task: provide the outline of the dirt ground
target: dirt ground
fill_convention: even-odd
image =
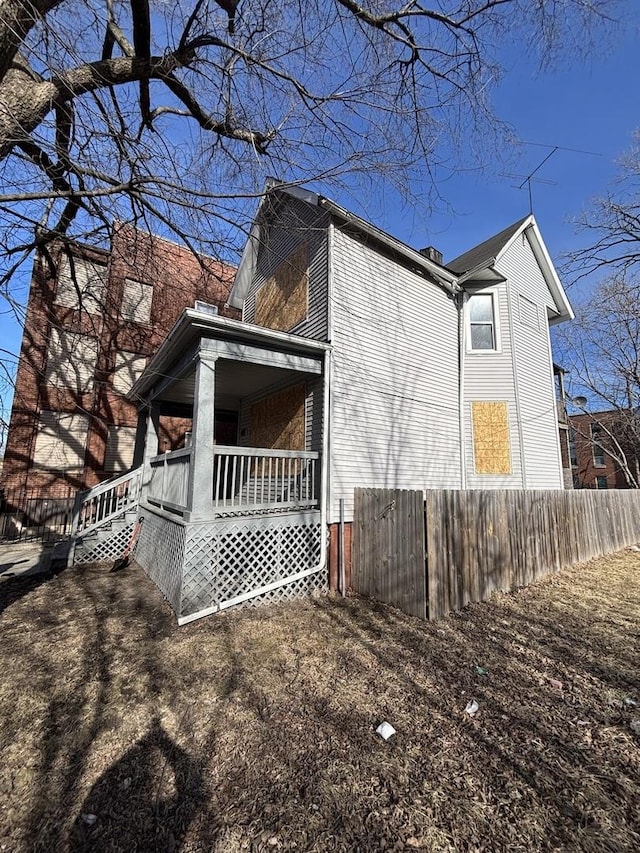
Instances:
[[[57,576],[5,581],[0,588],[0,802],[0,851],[217,851],[266,850],[331,851],[425,850],[434,851],[636,851],[640,849],[640,734],[633,729],[640,716],[640,553],[628,551],[551,577],[533,587],[474,606],[439,622],[425,623],[362,599],[311,599],[299,603],[221,614],[179,629],[156,589],[137,566],[112,575],[104,565],[67,570]],[[385,719],[398,733],[386,743],[374,730]],[[464,709],[472,699],[480,708],[472,717]]]

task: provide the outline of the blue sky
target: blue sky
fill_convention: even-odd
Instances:
[[[583,241],[573,224],[594,197],[606,191],[616,174],[616,161],[631,145],[633,131],[640,127],[637,90],[640,73],[640,5],[634,1],[628,6],[629,20],[602,50],[581,61],[571,58],[564,67],[542,73],[516,50],[507,51],[507,73],[492,99],[497,113],[509,123],[521,141],[596,152],[598,156],[558,150],[537,174],[553,184],[533,183],[533,209],[552,257],[556,260]],[[382,188],[359,209],[347,195],[343,198],[331,192],[333,198],[414,247],[435,245],[449,260],[530,212],[528,192],[513,188],[520,180],[502,176],[506,166],[500,162],[480,173],[466,172],[456,174],[440,187],[450,210],[428,213],[418,208],[406,209],[392,191]],[[528,175],[552,149],[524,144],[510,152],[511,164],[506,170]],[[4,348],[17,353],[22,333],[13,316],[0,314],[0,338]]]
[[[557,262],[562,254],[579,245],[585,239],[577,233],[573,221],[589,207],[590,200],[605,192],[617,174],[616,161],[631,147],[633,132],[640,127],[638,84],[640,77],[640,4],[632,3],[633,13],[625,28],[614,37],[607,48],[585,60],[568,62],[566,67],[543,73],[514,53],[508,60],[511,68],[493,97],[497,113],[512,126],[519,140],[595,152],[599,157],[558,150],[536,175],[556,184],[533,183],[533,210],[552,258]],[[452,178],[441,189],[454,209],[452,213],[435,213],[424,219],[419,212],[404,211],[388,196],[371,207],[376,224],[415,247],[435,244],[449,260],[530,212],[528,191],[513,188],[521,181],[504,177],[500,173],[506,171],[529,175],[551,149],[524,144],[512,152],[513,164],[505,170],[501,164],[480,174],[461,174]]]

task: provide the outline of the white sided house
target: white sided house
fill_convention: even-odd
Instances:
[[[416,251],[318,194],[274,184],[265,192],[238,270],[229,303],[242,310],[242,321],[228,320],[202,310],[186,310],[129,394],[141,403],[140,468],[85,495],[78,507],[78,537],[89,541],[99,528],[133,510],[144,519],[135,557],[166,595],[181,623],[247,600],[277,599],[326,588],[328,527],[352,520],[354,487],[425,489],[563,489],[549,326],[574,316],[532,215],[443,266],[435,250]],[[193,420],[183,449],[157,456],[158,416],[173,412]],[[96,552],[85,545],[75,552],[82,559],[96,559]]]

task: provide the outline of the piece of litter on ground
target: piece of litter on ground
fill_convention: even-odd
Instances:
[[[465,713],[471,716],[475,715],[479,709],[479,705],[475,700],[471,700],[465,708]]]
[[[481,666],[476,665],[475,667],[474,665],[474,672],[479,675],[484,676],[484,675],[488,675],[488,670],[485,668]]]
[[[563,684],[562,682],[558,680],[553,678],[549,678],[549,684],[553,687],[557,689],[562,690],[563,688]]]
[[[396,731],[392,725],[385,721],[384,721],[375,729],[376,733],[382,737],[386,741],[394,735],[396,734]]]
[[[631,730],[636,734],[640,735],[640,719],[632,721],[631,720],[630,726]]]
[[[640,552],[640,546],[638,545],[632,545],[630,546],[629,546],[628,550],[638,552]]]
[[[122,786],[124,790],[128,790],[130,788],[131,784],[132,781],[130,777],[128,777],[123,780],[122,785]]]
[[[577,725],[580,726],[586,726],[590,723],[586,720],[577,720]]]
[[[81,816],[82,821],[89,826],[94,826],[97,821],[97,815],[90,813],[83,813]]]
[[[624,702],[626,706],[634,708],[638,706],[638,702],[632,698],[630,697],[625,697]]]

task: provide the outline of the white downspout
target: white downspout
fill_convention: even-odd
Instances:
[[[466,331],[465,308],[467,300],[467,295],[465,291],[460,291],[457,299],[458,317],[458,392],[460,459],[461,470],[460,481],[461,490],[467,489],[466,454],[465,444],[466,438],[464,408],[465,403],[464,380],[466,345]]]

